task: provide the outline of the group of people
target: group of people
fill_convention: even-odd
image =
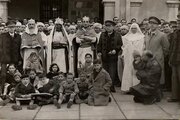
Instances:
[[[1,76],[1,97],[3,100],[2,105],[6,104],[10,101],[15,101],[16,105],[11,106],[15,110],[22,110],[21,103],[29,101],[28,109],[36,109],[36,104],[43,105],[53,103],[57,108],[61,108],[61,103],[68,102],[67,107],[70,108],[73,103],[86,103],[90,105],[106,105],[111,101],[110,92],[116,92],[115,87],[120,87],[124,94],[130,94],[134,95],[134,101],[146,104],[152,104],[156,102],[160,102],[163,96],[163,89],[169,90],[172,89],[172,98],[167,99],[170,102],[176,102],[180,100],[178,91],[179,91],[180,80],[179,65],[179,33],[179,19],[176,21],[167,22],[159,19],[153,16],[143,20],[139,25],[134,17],[129,23],[123,18],[120,22],[117,16],[112,19],[114,20],[106,20],[104,24],[90,22],[90,18],[86,16],[77,20],[77,24],[64,23],[63,19],[57,18],[54,22],[50,19],[48,23],[37,22],[33,19],[29,19],[26,24],[22,25],[20,21],[9,20],[6,25],[2,24],[0,26],[0,50]]]

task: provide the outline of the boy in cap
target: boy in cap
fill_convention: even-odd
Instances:
[[[34,93],[35,93],[35,89],[33,85],[30,83],[29,76],[27,75],[22,75],[21,80],[22,78],[21,82],[22,83],[20,83],[16,86],[14,96],[15,94],[16,105],[13,105],[12,108],[14,110],[20,110],[22,109],[21,104],[21,103],[29,101],[27,102],[29,102],[29,106],[26,108],[32,110],[37,108],[37,105],[34,104],[34,100],[31,99],[31,94]]]

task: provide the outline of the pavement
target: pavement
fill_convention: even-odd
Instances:
[[[5,106],[0,106],[0,120],[61,120],[59,119],[65,120],[69,119],[78,120],[103,120],[130,119],[178,119],[180,120],[180,104],[178,103],[169,103],[165,100],[170,96],[170,93],[165,93],[165,95],[162,101],[158,103],[156,103],[152,105],[145,105],[133,102],[133,96],[129,95],[123,95],[120,90],[120,88],[117,88],[117,92],[116,93],[112,93],[111,98],[112,96],[112,102],[107,106],[89,106],[85,104],[76,104],[71,107],[73,108],[68,109],[66,108],[66,104],[62,105],[60,109],[55,109],[57,108],[53,105],[48,105],[40,107],[39,107],[35,110],[27,110],[27,106],[23,106],[23,110],[19,111],[14,111],[11,109],[12,103]]]

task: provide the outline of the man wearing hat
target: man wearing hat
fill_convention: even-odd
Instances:
[[[153,16],[149,18],[150,30],[145,36],[145,48],[146,50],[150,50],[153,54],[159,63],[162,69],[162,71],[160,83],[162,85],[164,85],[165,81],[164,72],[164,56],[168,54],[167,53],[169,49],[169,42],[166,35],[163,33],[158,29],[160,27],[158,27],[161,23],[161,21],[156,17]]]
[[[180,101],[180,92],[179,94],[180,90],[180,11],[177,17],[178,17],[177,24],[178,22],[178,27],[176,31],[173,34],[171,38],[170,50],[170,54],[169,63],[172,69],[172,94],[171,98],[168,99],[168,102],[176,102]]]
[[[117,68],[118,54],[121,54],[122,52],[121,48],[122,44],[122,39],[120,33],[117,33],[114,29],[115,23],[112,21],[111,20],[107,20],[106,22],[105,20],[105,32],[104,32],[101,34],[97,48],[98,55],[102,60],[103,66],[107,72],[109,72],[110,75],[113,82],[111,89],[112,92],[116,92],[115,91],[114,85],[116,84],[117,85],[119,81],[118,78],[117,72]]]
[[[8,32],[4,33],[3,32],[0,36],[0,55],[1,71],[1,87],[3,91],[6,75],[6,70],[7,64],[12,64],[19,65],[21,60],[20,51],[21,41],[21,37],[20,35],[15,33],[15,23],[16,25],[15,21],[8,21],[6,24],[8,28]]]

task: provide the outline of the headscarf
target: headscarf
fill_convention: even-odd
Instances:
[[[41,26],[45,27],[44,23],[41,22],[37,22],[37,26]]]
[[[144,35],[141,30],[138,24],[137,23],[133,23],[130,28],[129,31],[124,37],[125,38],[131,41],[133,41],[141,39],[145,36]],[[136,33],[132,33],[131,29],[132,31],[132,27],[133,28],[136,27],[137,28],[137,32]]]

